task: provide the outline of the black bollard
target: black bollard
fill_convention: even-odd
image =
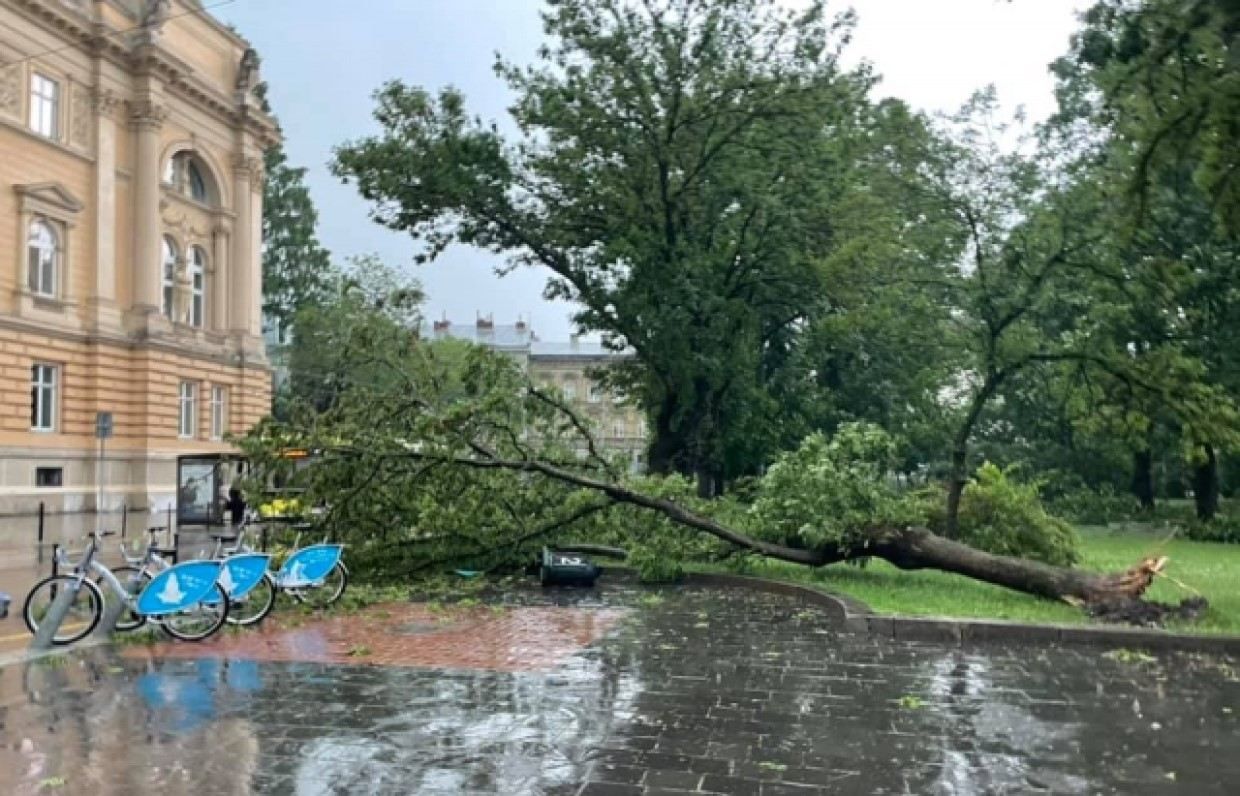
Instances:
[[[44,556],[43,548],[44,542],[44,533],[45,505],[40,501],[38,509],[37,542],[37,562],[42,564]]]

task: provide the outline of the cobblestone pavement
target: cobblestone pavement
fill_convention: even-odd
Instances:
[[[244,644],[190,658],[170,658],[158,649],[95,650],[46,662],[0,668],[0,793],[127,794],[362,793],[623,796],[630,794],[992,794],[996,793],[1235,794],[1240,780],[1240,664],[1223,658],[1035,648],[970,650],[837,635],[822,614],[790,597],[704,589],[636,590],[613,586],[599,594],[552,595],[569,610],[618,617],[608,634],[548,665],[490,667],[484,659],[431,669],[398,658],[348,664],[247,659]],[[476,645],[496,647],[493,660],[520,658],[508,633],[478,632]],[[416,646],[424,635],[409,632],[405,643]]]

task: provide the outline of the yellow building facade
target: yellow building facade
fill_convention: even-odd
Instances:
[[[278,140],[278,129],[254,96],[259,59],[247,42],[212,19],[195,0],[0,0],[0,514],[31,511],[42,501],[51,512],[127,506],[152,507],[173,497],[177,454],[229,450],[226,434],[243,432],[269,412],[272,380],[261,336],[262,152]],[[102,466],[97,460],[96,418],[111,412],[114,428]]]

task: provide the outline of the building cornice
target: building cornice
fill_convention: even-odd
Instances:
[[[273,369],[267,360],[255,358],[235,350],[207,351],[148,337],[136,338],[120,333],[111,333],[61,328],[6,315],[0,315],[0,328],[84,345],[108,345],[132,351],[152,350],[171,354],[193,360],[221,364],[229,367],[269,372]]]
[[[210,113],[234,128],[243,130],[256,138],[259,146],[265,149],[277,143],[281,137],[278,124],[272,116],[262,111],[248,91],[227,92],[211,85],[196,74],[194,68],[161,45],[156,37],[137,35],[138,31],[119,30],[93,17],[87,9],[57,0],[13,0],[18,10],[50,31],[81,47],[87,54],[104,59],[129,72],[156,76],[176,97]],[[244,39],[228,30],[204,11],[200,16],[235,44],[244,49],[250,45]],[[132,14],[123,6],[113,3],[131,18]]]

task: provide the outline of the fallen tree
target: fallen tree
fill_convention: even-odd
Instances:
[[[492,569],[515,568],[542,545],[568,539],[611,546],[658,545],[673,537],[706,537],[719,547],[812,567],[871,558],[880,558],[903,570],[936,569],[1043,598],[1087,606],[1138,600],[1166,565],[1166,558],[1147,559],[1120,573],[1099,573],[980,549],[927,529],[926,504],[941,506],[941,493],[931,499],[899,490],[885,477],[895,442],[874,426],[845,426],[830,438],[815,434],[771,465],[750,503],[702,500],[687,480],[632,476],[600,449],[587,421],[551,391],[535,387],[510,360],[478,349],[445,357],[432,345],[411,343],[404,334],[386,342],[371,325],[359,350],[343,345],[338,353],[352,370],[350,384],[325,411],[282,423],[267,421],[241,442],[260,474],[290,466],[279,452],[287,446],[320,450],[312,466],[299,471],[309,499],[331,505],[325,521],[355,542],[382,538],[377,554],[389,558],[398,550],[419,549],[419,562],[399,569],[405,574],[450,564]]]
[[[1079,569],[1053,566],[1022,558],[991,554],[936,534],[923,527],[871,527],[865,530],[870,538],[861,546],[828,545],[807,549],[773,543],[748,536],[666,498],[655,497],[638,492],[618,482],[595,478],[536,460],[509,460],[495,455],[482,446],[475,446],[476,456],[437,459],[432,455],[413,452],[406,454],[414,460],[445,462],[458,467],[477,469],[501,469],[538,474],[552,480],[605,495],[611,501],[656,512],[677,523],[768,558],[814,567],[871,557],[881,558],[903,570],[936,569],[1041,597],[1077,604],[1106,603],[1140,598],[1167,563],[1167,557],[1145,559],[1125,572],[1109,574],[1094,573]]]

